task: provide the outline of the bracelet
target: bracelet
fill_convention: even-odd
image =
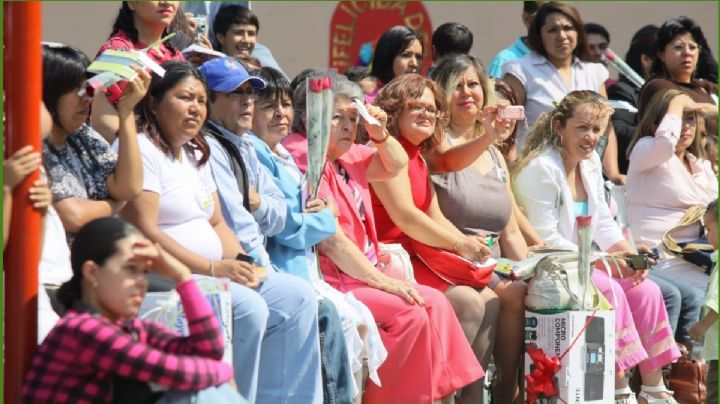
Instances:
[[[384,138],[380,139],[382,140],[377,140],[371,137],[370,138],[371,141],[376,144],[381,144],[387,141],[391,134],[387,133]]]
[[[214,262],[214,260],[211,260],[210,263],[210,272],[212,277],[215,277]]]

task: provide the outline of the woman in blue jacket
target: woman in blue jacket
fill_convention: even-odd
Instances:
[[[318,295],[331,301],[337,309],[341,319],[353,372],[360,370],[361,364],[359,356],[364,343],[367,349],[370,377],[377,382],[376,370],[387,356],[372,316],[368,308],[352,296],[344,295],[320,279],[316,253],[313,247],[336,232],[336,212],[332,202],[319,199],[309,199],[305,189],[304,177],[291,154],[280,142],[288,134],[294,116],[293,93],[289,82],[281,72],[269,67],[264,67],[254,74],[264,80],[267,86],[257,95],[254,108],[252,133],[256,136],[248,136],[255,148],[259,160],[270,172],[276,184],[283,192],[287,206],[285,229],[268,239],[266,249],[273,263],[278,270],[306,279],[313,284]],[[350,83],[347,79],[339,81]]]

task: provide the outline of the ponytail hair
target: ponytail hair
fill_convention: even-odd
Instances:
[[[117,252],[117,242],[133,234],[140,234],[139,230],[132,225],[116,217],[104,217],[89,222],[78,231],[71,247],[71,262],[73,273],[73,277],[58,289],[57,297],[66,310],[72,308],[75,302],[82,299],[82,286],[83,275],[82,268],[85,262],[92,261],[99,266],[103,265],[105,261]]]
[[[531,128],[521,155],[512,169],[513,178],[532,160],[538,156],[547,148],[553,148],[562,155],[561,138],[554,133],[555,121],[565,128],[567,121],[571,118],[578,107],[586,104],[595,109],[600,116],[611,116],[613,109],[609,102],[597,92],[589,90],[571,91],[550,111],[541,115],[536,121]]]

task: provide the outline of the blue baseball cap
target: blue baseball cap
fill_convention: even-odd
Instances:
[[[235,59],[231,57],[224,57],[211,60],[206,62],[199,67],[199,70],[204,77],[210,90],[219,92],[228,93],[233,92],[244,83],[249,81],[253,88],[259,90],[265,88],[265,82],[258,77],[250,76],[243,66]]]

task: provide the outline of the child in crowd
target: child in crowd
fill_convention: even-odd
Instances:
[[[709,367],[707,381],[707,403],[718,403],[718,328],[717,324],[718,314],[718,252],[717,248],[718,242],[718,201],[716,200],[709,204],[703,219],[708,240],[716,248],[712,255],[712,259],[715,264],[710,280],[706,296],[704,305],[706,313],[702,319],[691,327],[689,331],[690,336],[695,340],[699,340],[704,336],[704,345],[703,356],[709,363]]]
[[[117,218],[109,217],[94,220],[80,229],[72,246],[72,278],[59,289],[58,298],[68,310],[39,348],[26,375],[22,392],[24,403],[108,403],[151,402],[161,404],[188,402],[227,403],[247,403],[229,384],[233,376],[233,368],[220,360],[223,354],[223,341],[218,322],[211,307],[198,288],[188,267],[145,238],[135,227]],[[140,320],[137,315],[148,287],[147,272],[152,271],[174,280],[189,324],[190,336],[183,337],[149,320]]]

